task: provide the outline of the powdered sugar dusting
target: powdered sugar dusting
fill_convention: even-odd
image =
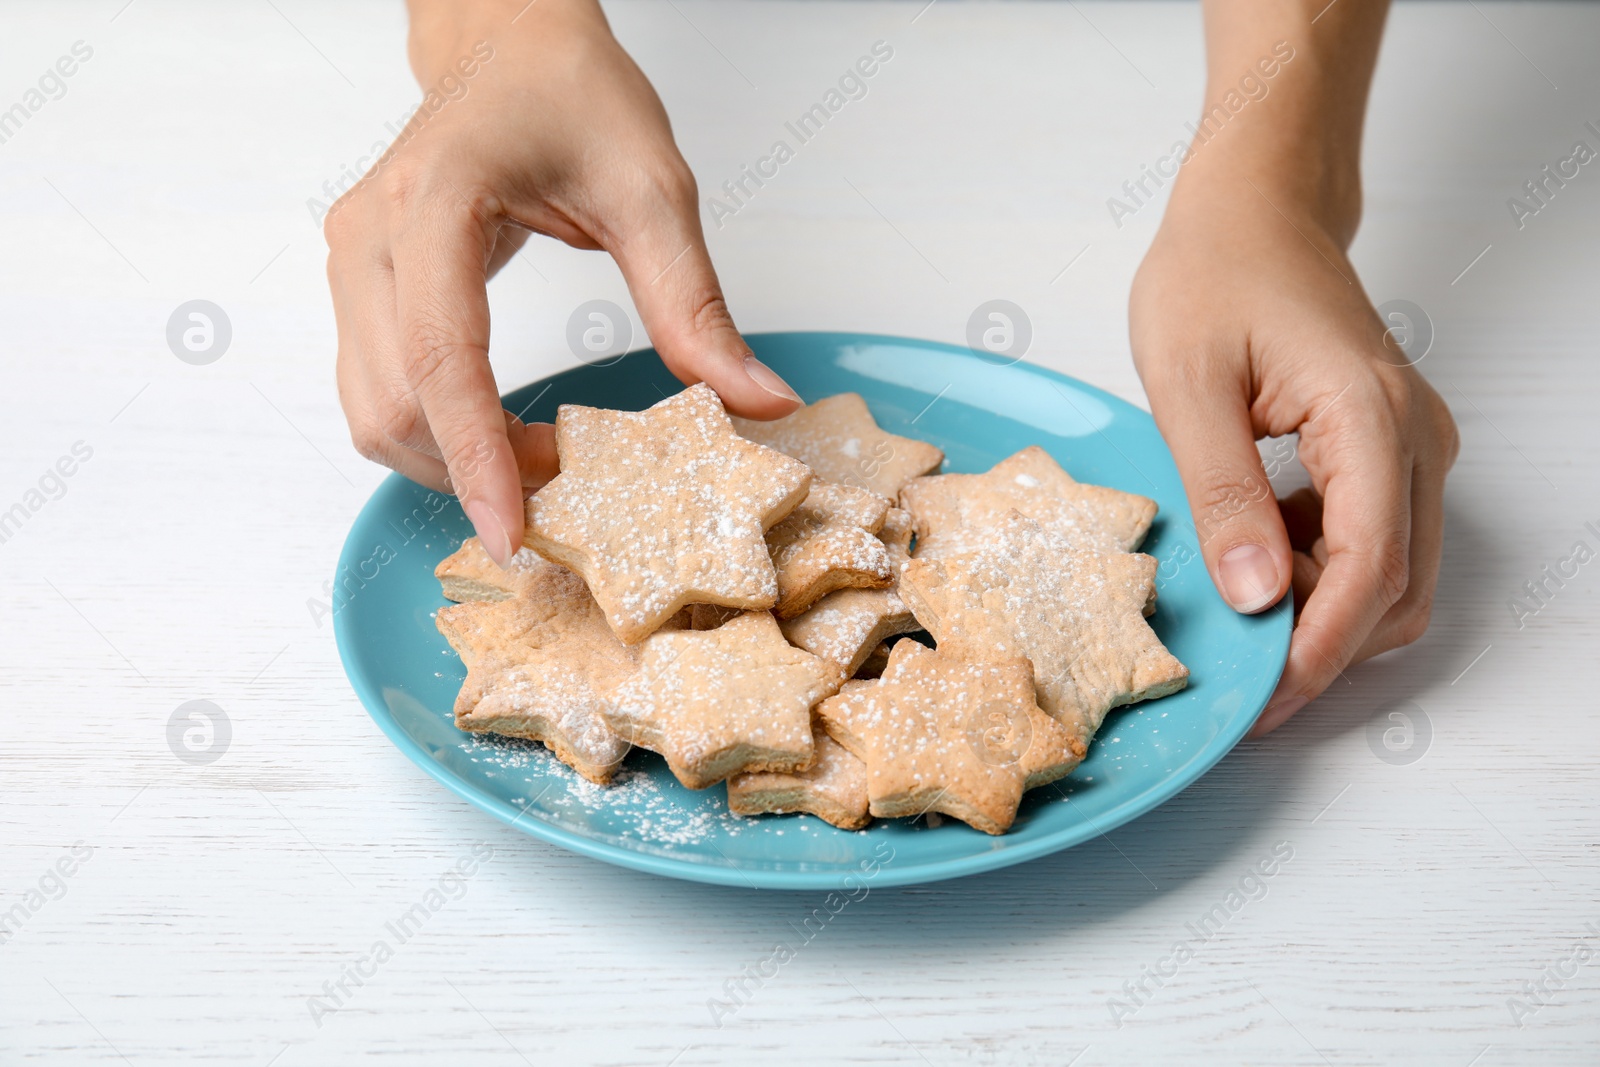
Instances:
[[[1154,582],[1155,561],[1148,556],[1075,547],[1014,510],[978,551],[935,560],[917,558],[901,575],[906,599],[943,648],[974,659],[1025,655],[1033,664],[1040,706],[1087,744],[1110,708],[1181,689],[1188,672],[1163,646],[1142,615]]]
[[[891,651],[888,667],[878,681],[851,686],[821,705],[818,715],[865,762],[872,813],[889,817],[935,810],[950,814],[992,834],[1009,827],[1025,787],[1064,776],[1082,755],[1064,729],[1047,719],[1035,704],[1030,666],[1023,658],[978,663],[934,651],[913,642],[902,642]],[[995,720],[1004,727],[996,737]]]
[[[902,493],[902,503],[914,516],[917,538],[916,558],[932,559],[983,551],[1014,509],[1076,548],[1083,547],[1109,553],[1132,551],[1143,541],[1157,510],[1154,501],[1138,495],[1075,481],[1041,447],[1031,446],[1003,460],[986,473],[975,475],[954,474],[915,479]]]
[[[733,423],[740,434],[808,464],[820,480],[867,489],[893,500],[908,480],[938,469],[944,458],[942,450],[926,442],[888,433],[879,428],[860,394],[845,393],[827,397],[771,423],[737,419]]]
[[[770,606],[777,598],[777,580],[763,540],[766,527],[792,509],[811,481],[805,465],[737,436],[714,391],[700,383],[642,412],[624,412],[566,405],[558,413],[556,437],[563,471],[527,502],[528,544],[582,574],[618,636],[633,643],[643,638],[686,603],[705,602],[752,608]]]
[[[888,564],[892,585],[882,589],[843,589],[828,594],[799,616],[779,622],[785,637],[796,646],[839,664],[852,675],[883,639],[921,628],[898,592],[898,576],[910,558],[907,548],[911,535],[909,514],[897,508],[889,508],[879,538]]]
[[[653,635],[644,642],[640,670],[617,689],[603,715],[614,731],[636,744],[662,754],[679,779],[692,788],[705,787],[751,765],[788,770],[799,769],[812,761],[811,709],[819,700],[833,692],[841,680],[835,668],[785,641],[770,613],[752,612],[735,617],[714,630],[670,632]]]
[[[890,501],[867,490],[815,481],[806,499],[791,514],[768,531],[766,540],[777,572],[779,595],[776,610],[780,618],[793,617],[830,591],[844,586],[883,587],[892,580],[891,562],[883,541],[876,536],[886,521]]]

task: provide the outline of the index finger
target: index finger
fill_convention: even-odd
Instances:
[[[1287,665],[1272,698],[1251,733],[1255,737],[1274,729],[1343,675],[1371,631],[1409,585],[1411,465],[1397,432],[1375,409],[1358,410],[1313,438],[1311,448],[1302,450],[1308,468],[1323,484],[1323,533],[1329,560],[1303,609],[1293,635]]]
[[[457,195],[417,198],[418,205],[397,227],[391,244],[396,286],[396,312],[407,380],[415,393],[450,475],[450,482],[490,557],[505,567],[521,542],[523,525],[522,480],[507,431],[508,426],[488,357],[490,326],[485,274],[491,234],[469,203]]]

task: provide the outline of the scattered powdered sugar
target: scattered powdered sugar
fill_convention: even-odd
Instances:
[[[718,399],[702,384],[640,413],[563,407],[563,452],[582,453],[589,465],[563,463],[564,492],[541,491],[530,508],[530,528],[541,525],[599,593],[618,632],[685,603],[684,591],[773,585],[763,570],[770,561],[782,593],[785,565],[802,560],[828,571],[857,571],[896,579],[910,558],[911,518],[868,490],[866,454],[877,468],[901,458],[897,484],[928,469],[917,453],[897,458],[896,447],[937,448],[880,431],[860,399],[847,393],[778,421],[735,436]],[[997,767],[974,750],[969,719],[997,704],[1032,705],[1010,693],[1019,688],[1051,711],[1072,709],[1090,736],[1134,670],[1126,643],[1106,641],[1131,576],[1105,567],[1100,552],[1120,553],[1147,530],[1155,505],[1141,497],[1075,482],[1040,449],[1030,447],[983,474],[921,478],[907,502],[935,557],[966,571],[942,613],[960,632],[982,619],[988,655],[1027,656],[1036,670],[1014,679],[1016,668],[985,661],[940,671],[919,647],[896,657],[885,675],[838,701],[854,736],[867,738],[873,778],[888,774],[925,797],[958,765],[1020,789],[1027,770],[1014,760]],[[585,659],[512,665],[484,687],[479,712],[543,719],[568,747],[599,764],[628,753],[625,737],[671,755],[678,774],[723,774],[716,765],[748,766],[751,751],[783,755],[809,730],[810,706],[839,682],[815,676],[816,656],[844,665],[863,658],[885,638],[920,627],[895,585],[882,589],[844,589],[783,624],[777,647],[810,663],[755,656],[754,640],[718,647],[744,625],[780,626],[765,612],[735,617],[726,633],[679,631],[653,634],[635,649],[621,686],[597,688]],[[538,742],[483,732],[462,737],[469,759],[527,793],[511,802],[528,818],[648,850],[713,842],[720,837],[821,829],[809,819],[765,821],[732,814],[720,789],[688,790],[655,755],[635,751],[607,785],[596,785],[570,769]],[[750,440],[820,467],[814,451],[824,439],[854,488],[813,479],[809,496],[771,531],[763,527],[783,492],[799,492],[782,460]],[[521,579],[551,563],[523,548],[508,569]],[[811,778],[828,778],[820,759]]]
[[[692,795],[672,781],[664,767],[623,766],[607,787],[590,782],[560,763],[544,746],[536,742],[489,734],[469,736],[462,744],[474,762],[510,772],[526,772],[531,794],[510,801],[530,818],[566,826],[590,836],[603,829],[607,836],[663,845],[692,845],[772,826],[755,819],[736,815],[726,808],[720,790]]]
[[[461,746],[475,763],[486,764],[503,770],[522,770],[536,764],[561,766],[545,746],[538,742],[494,734],[469,733],[462,737]],[[569,771],[574,779],[580,780],[576,774]]]

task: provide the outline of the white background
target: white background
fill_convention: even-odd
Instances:
[[[1600,951],[1595,563],[1520,629],[1507,602],[1599,521],[1594,246],[1600,219],[1600,172],[1588,167],[1519,233],[1504,202],[1600,119],[1600,9],[1572,4],[1402,4],[1391,14],[1366,141],[1367,214],[1353,257],[1374,300],[1411,299],[1428,311],[1438,336],[1422,367],[1454,408],[1465,444],[1448,489],[1445,560],[1431,632],[1414,647],[1361,667],[1269,741],[1246,744],[1168,806],[1091,844],[1014,869],[930,887],[876,890],[838,917],[719,1031],[705,1003],[821,901],[659,880],[572,856],[500,826],[450,796],[388,744],[349,691],[327,626],[310,614],[356,510],[384,474],[352,451],[332,386],[334,335],[311,199],[415,103],[399,3],[103,1],[4,5],[0,109],[81,39],[95,55],[0,151],[0,511],[81,440],[94,455],[0,550],[0,909],[12,905],[78,840],[94,855],[0,950],[0,1062],[322,1064],[370,1051],[392,1062],[703,1064],[723,1062],[1441,1064],[1594,1063],[1600,1032],[1600,958],[1588,963],[1516,1027],[1507,1001],[1582,944]],[[970,309],[993,297],[1020,303],[1034,322],[1033,359],[1144,402],[1126,350],[1125,295],[1160,205],[1115,228],[1104,203],[1197,114],[1203,70],[1194,4],[1011,4],[913,3],[609,4],[616,30],[660,89],[690,163],[708,191],[751,161],[878,39],[892,43],[894,60],[753,202],[709,238],[735,314],[744,329],[859,329],[961,341]],[[493,284],[495,370],[506,389],[573,364],[564,323],[585,299],[629,301],[609,260],[538,241]],[[315,1025],[306,1004],[477,841],[496,857],[336,1014]],[[1120,1029],[1106,1003],[1282,841],[1295,858]],[[166,348],[167,316],[194,297],[225,307],[235,336],[219,363],[190,367]],[[167,718],[191,699],[214,700],[232,720],[232,747],[210,767],[187,766],[167,747]],[[1427,719],[1432,735],[1419,762],[1390,766],[1367,743],[1368,722],[1398,709]]]

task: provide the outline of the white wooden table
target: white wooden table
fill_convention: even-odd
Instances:
[[[1505,201],[1600,123],[1599,8],[1564,4],[1401,4],[1391,15],[1367,140],[1367,215],[1354,257],[1375,300],[1407,299],[1427,310],[1437,336],[1423,365],[1463,427],[1433,631],[1416,646],[1367,665],[1266,742],[1246,744],[1167,807],[1094,843],[1016,869],[922,888],[876,890],[841,914],[718,1029],[706,1005],[820,901],[658,880],[575,857],[502,827],[449,795],[387,743],[349,691],[317,600],[351,518],[383,474],[353,453],[335,397],[322,239],[306,205],[415,104],[398,3],[102,1],[5,5],[0,106],[29,110],[0,148],[1,511],[23,505],[0,548],[6,619],[0,661],[0,939],[0,1062],[327,1064],[369,1053],[403,1063],[1108,1063],[1429,1064],[1595,1063],[1600,1032],[1600,797],[1596,574],[1591,562],[1520,621],[1509,602],[1582,541],[1599,548],[1595,271],[1600,172],[1588,166],[1519,232]],[[1114,227],[1104,201],[1177,138],[1197,109],[1202,70],[1194,4],[757,3],[613,3],[615,28],[658,86],[703,188],[734,177],[880,39],[894,55],[842,112],[710,239],[742,327],[863,329],[960,341],[970,309],[993,297],[1016,301],[1034,322],[1033,358],[1143,402],[1127,353],[1124,298],[1159,208]],[[543,241],[493,283],[496,371],[507,388],[571,365],[565,319],[585,299],[628,300],[610,261]],[[368,977],[346,978],[378,936],[478,844],[494,852],[450,902]],[[168,349],[167,318],[192,298],[223,307],[233,335],[222,359],[190,366]],[[214,763],[182,762],[169,744],[168,720],[194,699],[223,708],[232,736]],[[1293,857],[1181,966],[1161,961],[1276,846]],[[1381,760],[1368,726],[1397,711],[1422,725],[1409,763]],[[80,40],[89,50],[56,99],[25,95]]]

